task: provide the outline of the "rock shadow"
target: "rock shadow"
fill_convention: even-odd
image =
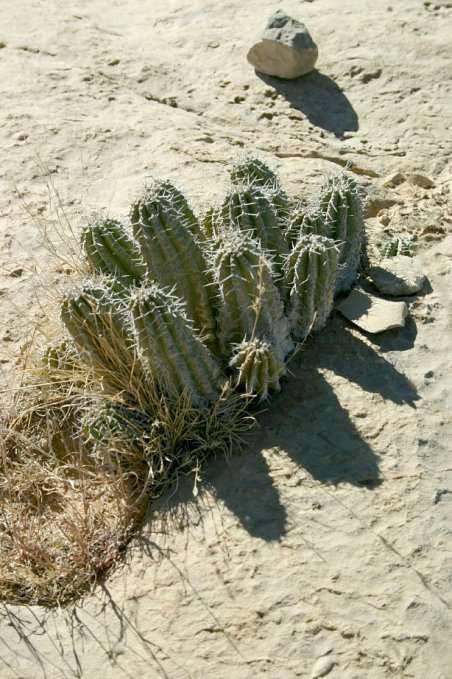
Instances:
[[[356,132],[359,128],[358,116],[349,100],[334,80],[314,69],[308,74],[292,80],[287,80],[272,76],[256,71],[256,75],[268,85],[275,89],[278,93],[288,101],[292,107],[303,113],[313,125],[333,133],[340,138],[346,131]]]

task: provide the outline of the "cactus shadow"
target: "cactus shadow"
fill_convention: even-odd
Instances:
[[[309,73],[292,80],[287,80],[261,73],[256,71],[256,75],[268,85],[274,89],[289,102],[291,106],[304,114],[313,125],[333,133],[339,137],[348,131],[355,132],[359,129],[358,115],[349,100],[333,79],[314,69]]]
[[[280,452],[282,460],[286,454],[310,477],[323,484],[351,484],[359,488],[374,489],[382,482],[378,460],[378,453],[360,433],[346,405],[340,402],[335,390],[338,379],[328,380],[326,375],[329,371],[359,388],[358,397],[354,396],[353,406],[371,417],[374,402],[379,400],[392,401],[395,406],[409,406],[415,408],[419,397],[412,383],[375,349],[350,331],[341,317],[333,315],[327,328],[307,343],[303,350],[289,364],[291,375],[286,379],[281,393],[273,396],[270,409],[258,417],[258,428],[253,431],[246,454],[233,458],[232,464],[219,459],[211,464],[204,479],[223,502],[252,536],[267,540],[281,539],[287,531],[287,512],[280,497],[285,475],[272,469],[263,452],[272,448],[272,458]],[[399,331],[399,342],[407,341]],[[412,328],[407,328],[404,333],[412,334]]]
[[[280,393],[273,396],[269,409],[257,415],[257,426],[249,433],[245,452],[226,459],[220,457],[209,461],[203,466],[202,487],[209,492],[193,497],[193,480],[186,480],[172,497],[164,500],[166,514],[186,526],[203,522],[206,515],[206,497],[212,497],[231,512],[239,523],[251,536],[268,541],[279,541],[287,532],[290,523],[283,496],[304,492],[301,486],[286,488],[284,460],[288,457],[299,467],[301,475],[327,485],[348,484],[371,491],[382,482],[377,452],[359,431],[348,408],[358,409],[371,417],[375,402],[382,398],[399,406],[416,407],[418,396],[412,383],[372,346],[349,329],[341,316],[333,314],[327,327],[307,342],[304,348],[289,364],[290,374],[285,380]],[[339,377],[350,383],[350,405],[339,399],[336,393]],[[326,379],[331,371],[336,377]],[[275,462],[280,454],[281,464]]]

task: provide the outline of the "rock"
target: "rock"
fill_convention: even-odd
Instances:
[[[406,303],[401,301],[395,302],[391,301],[387,301],[367,293],[359,289],[354,289],[348,297],[337,305],[337,308],[343,316],[368,333],[376,334],[392,328],[403,327],[408,313],[408,307]]]
[[[400,172],[394,172],[384,178],[382,182],[382,186],[386,188],[394,188],[402,184],[405,180],[405,176]]]
[[[421,174],[413,173],[408,178],[411,184],[425,189],[432,188],[435,186],[434,182],[429,178]]]
[[[315,664],[312,671],[311,675],[311,679],[319,679],[319,678],[327,675],[333,668],[335,664],[336,664],[332,658],[328,657],[321,657]]]
[[[309,72],[313,69],[318,57],[318,49],[304,24],[288,16],[282,10],[278,10],[274,15],[269,18],[265,29],[257,40],[248,51],[247,60],[258,71],[269,75],[287,79],[296,78]]]
[[[369,276],[372,281],[379,291],[383,294],[395,296],[410,295],[419,292],[422,288],[426,278],[418,264],[413,258],[402,255],[383,259],[378,266],[374,266],[369,269]]]

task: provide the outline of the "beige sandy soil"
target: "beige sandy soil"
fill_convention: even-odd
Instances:
[[[287,0],[282,7],[291,15],[306,22],[321,51],[316,72],[290,83],[257,76],[244,58],[249,39],[277,6],[268,0],[209,2],[205,0],[81,0],[71,4],[63,0],[2,0],[0,10],[1,163],[0,168],[0,357],[4,382],[26,348],[30,324],[39,320],[51,289],[67,281],[69,269],[52,261],[39,241],[39,232],[27,209],[50,227],[54,217],[46,184],[54,184],[72,224],[78,227],[92,209],[121,215],[147,175],[175,178],[199,207],[224,188],[228,164],[242,152],[257,152],[277,166],[288,192],[306,196],[325,174],[349,160],[367,192],[368,229],[373,239],[402,232],[422,244],[418,257],[429,279],[421,294],[409,299],[410,315],[405,328],[367,337],[334,313],[327,328],[311,340],[291,364],[292,373],[253,433],[243,454],[205,466],[199,496],[193,497],[191,479],[150,518],[115,573],[81,604],[56,613],[33,607],[1,606],[0,661],[2,678],[155,677],[214,679],[321,677],[352,679],[392,677],[448,679],[452,668],[451,576],[451,304],[450,169],[447,165],[450,148],[450,2],[411,0]],[[397,170],[429,176],[434,185],[426,189],[406,181],[395,188],[384,188],[383,177]],[[47,289],[37,287],[46,273]]]

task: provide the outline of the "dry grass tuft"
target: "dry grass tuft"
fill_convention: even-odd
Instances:
[[[120,397],[103,393],[93,373],[83,373],[73,369],[53,371],[41,366],[25,386],[19,388],[0,421],[0,599],[12,603],[59,605],[90,590],[102,574],[118,562],[122,551],[142,518],[148,504],[174,484],[181,475],[195,472],[195,484],[200,463],[209,455],[230,453],[240,445],[243,433],[252,424],[245,399],[227,391],[212,408],[194,409],[186,396],[171,402],[155,390],[149,391],[146,404],[136,400],[134,417],[140,426],[121,438],[114,430],[94,442],[82,434],[87,410],[95,413],[97,408],[125,406]],[[143,422],[150,423],[147,429],[142,428]]]

